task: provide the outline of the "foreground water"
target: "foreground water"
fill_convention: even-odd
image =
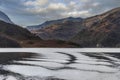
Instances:
[[[120,78],[120,53],[119,49],[115,50],[109,49],[66,49],[60,49],[54,48],[56,49],[1,49],[0,52],[0,80],[119,80]]]

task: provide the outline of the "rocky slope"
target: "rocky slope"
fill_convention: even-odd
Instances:
[[[0,35],[2,35],[13,38],[16,40],[25,40],[36,39],[36,36],[32,34],[26,29],[16,25],[7,23],[3,21],[0,21]]]
[[[120,47],[120,8],[116,8],[114,9],[109,11],[103,14],[88,18],[84,20],[82,24],[84,27],[84,29],[79,32],[76,36],[71,39],[71,41],[81,45],[83,47]]]
[[[80,18],[67,17],[69,18],[65,18],[56,20],[47,21],[42,24],[39,25],[27,26],[27,29],[31,31],[31,30],[35,30],[42,29],[46,27],[49,27],[50,25],[59,24],[70,21],[73,22],[78,22],[83,19],[79,17]]]
[[[37,37],[29,32],[28,30],[19,26],[13,24],[7,23],[3,21],[0,21],[0,35],[1,39],[0,37],[1,42],[0,47],[2,47],[1,43],[2,45],[3,43],[4,47],[9,47],[11,46],[7,46],[10,45],[12,46],[10,47],[15,47],[17,46],[13,46],[11,45],[16,45],[19,44],[18,48],[19,46],[20,48],[20,43],[25,40],[30,40],[39,39],[41,38]],[[13,44],[14,41],[15,44]]]
[[[48,21],[44,23],[40,26],[39,25],[39,29],[35,30],[31,30],[31,32],[37,35],[43,39],[46,40],[66,40],[66,41],[70,39],[75,35],[81,30],[82,26],[80,28],[81,23],[83,19],[81,18],[74,18],[71,17],[67,18],[58,20]]]
[[[57,40],[48,40],[46,41],[45,39],[45,41],[31,33],[26,29],[16,25],[4,22],[5,21],[0,21],[0,47],[5,48],[9,47],[9,48],[13,47],[11,48],[16,47],[33,47],[31,48],[36,47],[74,47],[78,46],[78,45],[71,43],[66,42]]]
[[[78,18],[73,18],[71,17],[63,19],[58,20],[48,21],[38,26],[33,30],[30,31],[33,33],[31,33],[26,29],[16,25],[6,22],[2,20],[0,22],[0,41],[1,39],[0,47],[64,47],[62,48],[69,47],[120,47],[120,8],[115,8],[105,13],[88,18],[84,19]]]
[[[51,21],[44,23],[45,24],[44,27],[36,30],[32,30],[31,32],[38,35],[40,37],[45,40],[63,40],[72,42],[77,44],[81,46],[79,47],[120,47],[120,7],[118,7],[102,14],[91,17],[84,19],[82,19],[78,18],[77,20],[70,18],[68,18],[68,20],[64,21],[59,20]],[[59,21],[58,22],[58,23],[55,22]],[[52,25],[51,23],[52,21]]]

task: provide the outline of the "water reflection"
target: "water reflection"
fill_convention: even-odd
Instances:
[[[3,52],[5,53],[0,53],[0,80],[119,80],[120,72],[120,54],[118,53],[99,53],[83,52],[73,52],[75,53],[67,52],[57,52],[47,53],[43,53],[37,52],[39,53],[20,52],[6,52],[8,53]]]

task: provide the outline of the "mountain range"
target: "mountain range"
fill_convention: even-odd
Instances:
[[[77,18],[77,21],[76,18],[70,18],[73,20],[70,20],[69,22],[69,18],[65,18],[68,20],[63,21],[59,20],[48,21],[50,22],[48,25],[46,22],[42,24],[43,29],[39,27],[41,27],[41,25],[36,27],[38,28],[30,31],[32,32],[32,33],[37,35],[43,39],[44,40],[62,40],[72,42],[77,44],[81,46],[79,47],[120,47],[120,7],[118,7],[102,14],[101,14],[91,17],[83,19],[81,18]],[[43,25],[43,24],[47,24],[45,25]],[[52,24],[50,23],[52,22]],[[58,22],[60,23],[57,23]]]
[[[56,40],[43,40],[39,37],[33,34],[25,28],[24,28],[13,23],[10,19],[5,13],[1,12],[0,15],[1,13],[0,18],[0,47],[4,48],[9,47],[76,47],[77,45],[73,43],[69,43],[64,41]],[[62,45],[59,45],[60,44]]]
[[[47,21],[39,25],[27,26],[27,29],[31,31],[31,30],[35,30],[42,29],[46,27],[49,27],[51,25],[64,23],[69,21],[70,22],[78,22],[82,20],[82,18],[78,17],[79,18],[67,17],[69,18],[65,18],[56,20]]]
[[[82,18],[78,17],[78,18],[71,17],[55,20],[50,21],[46,21],[45,23],[38,25],[29,26],[26,28],[24,28],[13,23],[8,16],[4,13],[0,11],[0,47],[59,47],[64,48],[69,47],[73,48],[78,47],[120,47],[120,7],[118,7],[102,14],[97,15],[92,17],[86,18]]]
[[[80,31],[82,27],[78,26],[82,24],[81,23],[83,19],[81,18],[77,18],[70,17],[66,18],[57,20],[48,21],[38,26],[37,25],[34,29],[34,26],[30,26],[32,27],[31,28],[32,29],[29,29],[34,35],[35,34],[44,40],[63,40],[67,41],[75,35]],[[30,27],[26,27],[29,28]]]

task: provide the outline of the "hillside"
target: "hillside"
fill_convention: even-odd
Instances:
[[[71,39],[71,41],[76,43],[82,46],[83,47],[120,47],[120,8],[116,8],[114,9],[109,11],[103,14],[88,18],[84,20],[82,24],[84,27],[84,29],[79,32],[76,36]]]
[[[85,19],[79,18],[72,18],[72,17],[56,20],[48,21],[38,26],[37,27],[35,30],[31,30],[29,31],[25,28],[23,28],[17,25],[6,22],[2,20],[0,20],[0,39],[2,42],[0,43],[0,47],[55,47],[68,48],[73,47],[71,48],[80,47],[120,47],[120,8],[115,8],[105,13],[91,17]]]
[[[16,25],[7,23],[2,21],[0,21],[0,35],[2,35],[13,38],[16,40],[23,40],[36,39],[35,35],[32,34],[26,29]]]
[[[49,21],[44,23],[43,27],[35,30],[31,30],[32,33],[40,37],[44,40],[62,40],[75,43],[76,44],[80,45],[80,47],[120,47],[120,15],[120,7],[113,9],[102,14],[87,18],[83,19],[79,18],[64,18],[67,20],[61,19],[63,20],[59,20]]]
[[[19,43],[16,41],[8,38],[4,36],[2,36],[0,34],[0,48],[4,48],[13,47],[14,48],[21,47]]]
[[[78,22],[82,20],[82,18],[78,17],[79,18],[67,17],[69,18],[65,18],[56,20],[47,21],[39,25],[37,25],[27,26],[27,29],[31,31],[33,30],[37,30],[45,28],[55,24],[61,24],[65,22]]]
[[[78,46],[78,45],[71,43],[66,42],[57,40],[43,40],[37,36],[36,36],[28,31],[28,30],[19,26],[12,24],[4,22],[5,21],[0,21],[0,47],[4,48],[8,48],[9,46],[9,48],[13,47],[11,48],[18,47],[33,47],[31,48],[36,47],[64,47],[62,48],[67,47],[74,47]]]
[[[20,45],[21,42],[27,40],[35,40],[33,39],[37,40],[35,39],[42,40],[38,37],[37,37],[29,32],[28,30],[19,26],[13,24],[7,23],[3,21],[0,21],[0,36],[2,36],[2,38],[0,38],[2,44],[5,45],[6,45],[6,46],[6,47],[10,47],[10,46],[7,46],[7,45],[12,45],[13,43],[14,41],[15,43]],[[3,38],[5,39],[7,40],[3,40]],[[15,46],[11,46],[12,47],[13,47]],[[0,47],[2,47],[1,45]],[[6,44],[3,44],[4,43]]]
[[[31,30],[32,33],[37,35],[44,40],[65,40],[66,41],[70,39],[80,31],[82,27],[80,27],[81,23],[83,19],[81,18],[76,18],[68,17],[70,18],[66,18],[58,20],[48,21],[44,23],[40,26],[39,25],[39,29],[33,30]],[[43,28],[40,28],[41,27]]]

